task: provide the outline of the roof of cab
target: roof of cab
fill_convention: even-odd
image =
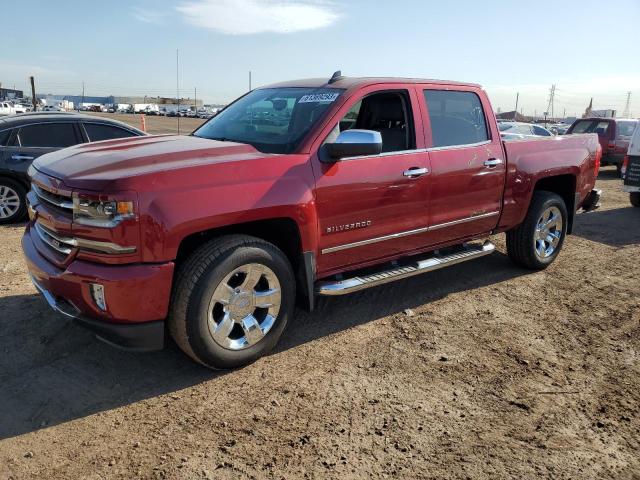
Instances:
[[[446,86],[455,86],[480,87],[480,85],[474,83],[458,82],[453,81],[412,78],[380,77],[340,77],[331,83],[329,83],[330,78],[315,78],[295,80],[267,85],[260,88],[276,88],[293,87],[320,88],[324,87],[331,88],[350,89],[356,87],[362,87],[384,83],[427,84],[434,84]]]

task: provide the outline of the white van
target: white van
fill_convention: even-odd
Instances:
[[[624,192],[629,192],[631,204],[635,207],[640,207],[640,126],[637,126],[631,138],[627,154],[624,159],[622,169],[622,174],[624,183],[623,188]]]

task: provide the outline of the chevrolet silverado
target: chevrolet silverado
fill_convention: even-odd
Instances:
[[[575,213],[597,209],[600,193],[593,189],[602,152],[596,134],[532,138],[503,142],[488,97],[479,85],[446,81],[390,78],[346,78],[337,72],[331,78],[286,82],[250,91],[188,136],[165,135],[111,140],[75,146],[39,157],[30,168],[29,220],[22,243],[30,275],[37,289],[54,309],[94,330],[99,338],[127,349],[144,350],[162,349],[169,334],[187,355],[210,368],[232,368],[254,361],[274,347],[294,313],[296,301],[312,310],[317,296],[342,295],[484,256],[495,250],[488,237],[506,231],[508,256],[519,266],[539,271],[555,260],[572,228]]]

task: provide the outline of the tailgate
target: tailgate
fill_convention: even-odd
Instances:
[[[628,156],[629,160],[625,176],[624,184],[625,186],[640,187],[640,156]]]

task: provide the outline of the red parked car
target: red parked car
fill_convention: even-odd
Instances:
[[[586,118],[575,120],[568,130],[566,134],[579,133],[594,133],[598,134],[599,141],[603,151],[602,161],[602,165],[615,165],[619,174],[621,173],[621,169],[624,157],[628,150],[630,141],[639,120],[631,119],[605,118],[596,118]]]
[[[488,97],[479,85],[441,81],[385,78],[345,78],[336,73],[332,78],[287,82],[250,91],[188,136],[157,136],[81,145],[39,157],[31,169],[30,219],[22,243],[32,281],[54,309],[76,319],[110,343],[142,351],[163,347],[167,331],[188,356],[211,368],[231,368],[251,362],[273,348],[291,319],[298,296],[312,309],[317,295],[341,295],[487,255],[495,250],[487,236],[506,231],[508,254],[516,264],[535,270],[544,269],[557,257],[577,211],[597,208],[600,193],[594,189],[601,153],[596,135],[502,141]]]

